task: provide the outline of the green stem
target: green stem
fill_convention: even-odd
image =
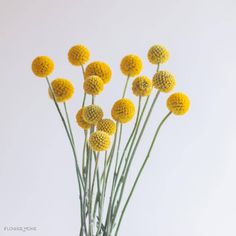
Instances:
[[[92,182],[91,183],[92,179],[92,151],[89,147],[89,172],[88,176],[89,182],[88,201],[89,209],[89,236],[91,235],[92,236],[93,234],[93,230],[92,213],[92,205],[91,198]],[[90,130],[90,136],[94,131],[94,126],[92,126]]]
[[[86,95],[88,94],[84,93],[82,105],[83,108],[85,105],[86,99]]]
[[[131,147],[127,156],[126,163],[121,176],[120,179],[119,183],[117,187],[117,193],[118,191],[120,186],[122,185],[119,197],[118,198],[118,202],[115,213],[115,218],[117,214],[120,206],[121,200],[123,196],[124,190],[130,167],[134,157],[136,151],[139,143],[143,134],[152,112],[158,97],[160,93],[159,90],[154,98],[148,113],[144,122],[143,125],[133,150],[131,154],[131,152],[136,136],[136,134],[132,142]],[[140,117],[138,126],[139,126],[141,121],[142,117]]]
[[[68,125],[71,138],[72,141],[75,148],[75,145],[73,133],[71,127],[71,125],[68,113],[66,102],[63,103],[66,116],[67,122]]]
[[[139,119],[141,104],[141,97],[139,97],[138,110],[134,126],[129,138],[123,151],[120,161],[117,173],[117,175],[118,177],[121,169],[121,168],[125,155],[126,152],[132,139],[134,134],[135,134],[135,130],[136,130]],[[148,95],[147,101],[146,99],[145,107],[146,107],[149,97]]]
[[[117,234],[119,230],[120,225],[126,209],[131,198],[138,181],[148,160],[149,160],[150,156],[152,150],[159,132],[162,126],[167,119],[172,113],[170,111],[163,119],[160,123],[156,130],[155,134],[152,140],[152,142],[149,149],[145,159],[140,169],[130,192],[123,208],[122,211],[121,215],[119,219],[117,228],[115,234],[115,236],[117,236]]]
[[[53,98],[54,103],[61,119],[66,132],[70,143],[71,145],[72,150],[75,162],[76,172],[76,173],[79,189],[80,206],[81,210],[81,225],[83,225],[83,218],[82,207],[83,209],[82,202],[83,202],[82,195],[82,191],[81,184],[83,188],[84,191],[83,181],[79,168],[78,162],[77,159],[77,155],[75,149],[73,135],[71,129],[71,127],[69,133],[65,120],[59,107],[56,101],[55,95],[48,78],[47,76],[46,79],[48,86]],[[68,126],[69,126],[70,128],[70,124],[69,118],[65,103],[64,104]]]
[[[96,175],[97,177],[98,164],[99,156],[99,152],[96,156],[95,154],[96,159],[95,157],[95,165],[93,177],[92,183],[91,194],[91,202],[92,204],[93,193],[95,181]]]
[[[96,236],[99,236],[100,234],[101,227],[102,223],[102,217],[104,204],[105,196],[105,181],[103,181],[102,186],[101,202],[100,209],[99,207],[98,223],[98,227],[97,231]],[[106,176],[107,159],[107,151],[105,152],[104,167],[104,172]]]
[[[61,119],[66,132],[71,145],[72,151],[75,159],[77,175],[78,181],[80,184],[80,181],[84,190],[84,186],[83,183],[84,185],[82,178],[79,168],[79,166],[77,160],[77,156],[73,143],[72,138],[71,140],[70,134],[67,127],[65,120],[57,103],[56,100],[53,90],[49,81],[48,77],[46,77],[46,80],[48,84],[49,88],[53,98],[54,103],[56,107]]]
[[[108,235],[111,229],[111,225],[112,219],[111,220],[112,216],[112,204],[114,195],[114,191],[116,183],[117,175],[118,162],[120,146],[121,142],[122,134],[122,129],[123,127],[121,123],[120,125],[119,136],[117,149],[115,165],[113,176],[112,186],[111,190],[109,206],[108,209],[109,209],[108,212],[107,219],[108,233]]]
[[[84,134],[84,139],[83,152],[82,167],[82,174],[85,179],[85,170],[86,156],[86,150],[87,136],[87,132],[85,129]]]
[[[125,161],[125,165],[124,165],[122,174],[118,182],[118,184],[116,188],[113,204],[113,207],[115,207],[116,199],[118,195],[120,188],[124,180],[124,174],[128,164],[129,158],[129,156],[131,152],[132,148],[134,144],[139,127],[142,120],[142,118],[146,110],[146,109],[150,96],[148,96],[146,100],[140,116],[139,118],[138,116],[138,121],[135,128],[134,136],[132,140],[131,146],[130,146],[128,154]],[[118,201],[115,209],[114,216],[114,220],[116,216],[119,208],[120,201]],[[140,109],[141,107],[141,100],[140,102]],[[121,192],[120,194],[122,194]]]
[[[124,98],[127,90],[129,79],[131,77],[128,76],[126,80],[125,86],[123,91],[122,98]]]

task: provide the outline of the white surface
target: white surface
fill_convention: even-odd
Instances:
[[[203,236],[235,236],[236,198],[235,182],[236,174],[235,143],[236,139],[235,82],[236,29],[235,0],[205,0],[191,1],[183,0],[107,1],[31,0],[18,1],[0,0],[0,44],[1,76],[0,96],[1,102],[0,131],[0,235],[21,235],[20,232],[5,232],[3,226],[36,226],[38,230],[34,232],[28,232],[28,235],[52,236],[78,235],[79,213],[75,173],[71,151],[60,122],[53,105],[48,99],[46,81],[37,78],[31,74],[31,60],[38,55],[48,55],[54,59],[57,66],[52,78],[59,76],[71,79],[77,88],[76,96],[69,105],[72,116],[76,113],[82,98],[82,77],[79,69],[70,65],[67,60],[67,51],[73,44],[80,43],[87,45],[92,54],[92,60],[104,60],[113,67],[113,79],[98,100],[105,107],[107,116],[112,103],[120,96],[125,80],[119,70],[119,61],[125,54],[132,53],[140,55],[144,62],[144,74],[151,76],[155,68],[146,60],[146,53],[151,44],[160,43],[168,47],[172,55],[170,61],[162,67],[174,73],[178,83],[176,91],[185,91],[191,97],[191,111],[184,117],[171,117],[161,132],[150,162],[146,169],[125,216],[120,235]],[[166,113],[165,102],[167,96],[163,94],[155,111],[155,116],[158,120]],[[154,117],[145,135],[151,138],[157,122]],[[134,176],[142,157],[141,152],[130,175]],[[83,134],[74,126],[80,142]],[[143,141],[143,147],[147,148],[148,138]]]

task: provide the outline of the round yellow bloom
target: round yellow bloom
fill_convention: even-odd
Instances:
[[[110,68],[106,63],[98,61],[97,61],[90,63],[86,68],[85,72],[85,76],[86,78],[92,75],[94,75],[98,76],[103,80],[104,84],[106,84],[110,81],[112,74],[112,72]]]
[[[166,62],[167,62],[170,56],[168,50],[163,46],[159,45],[155,45],[151,47],[148,52],[148,61],[149,59],[150,63],[155,64],[162,64]]]
[[[104,84],[101,78],[97,76],[94,75],[92,76],[87,77],[84,81],[83,87],[85,92],[88,94],[92,95],[96,95],[100,94],[103,90],[104,88]]]
[[[93,133],[92,133],[90,137],[89,138],[89,144],[90,148],[94,151],[99,151],[97,152],[104,151],[108,150],[108,149],[110,145],[110,136],[105,132],[101,131],[97,131]]]
[[[163,92],[167,93],[174,89],[176,85],[175,77],[170,72],[166,71],[159,71],[154,75],[153,80],[153,86],[160,91]]]
[[[68,55],[68,59],[71,64],[76,66],[80,66],[84,64],[88,61],[90,57],[90,53],[88,49],[85,46],[81,45],[75,45],[69,50]]]
[[[39,77],[46,77],[50,75],[53,72],[54,68],[54,63],[49,57],[45,56],[39,56],[35,58],[32,63],[32,70],[35,75]]]
[[[132,77],[136,76],[141,73],[142,67],[142,61],[138,56],[134,55],[130,54],[132,55],[128,55],[123,58],[120,64],[120,68],[123,74]]]
[[[121,123],[126,123],[130,121],[133,117],[135,113],[135,106],[131,100],[124,98],[122,98],[115,102],[112,108],[111,114],[112,114],[113,119]]]
[[[103,112],[101,108],[99,106],[95,105],[88,105],[90,106],[86,106],[83,111],[83,117],[86,122],[90,124],[95,125],[103,118]]]
[[[55,98],[57,102],[65,102],[70,99],[73,95],[74,93],[74,89],[73,85],[69,80],[61,78],[57,78],[59,79],[56,79],[51,82],[51,86],[54,93]],[[50,98],[53,99],[53,97],[50,88],[48,90]]]
[[[133,81],[132,86],[133,93],[137,96],[149,96],[151,94],[152,88],[152,82],[148,77],[144,76],[140,76],[138,77]]]
[[[91,125],[92,124],[87,123],[84,119],[83,116],[83,112],[84,108],[82,108],[77,112],[76,116],[76,120],[78,124],[82,129],[86,130],[90,129]]]
[[[97,125],[97,130],[100,131],[106,132],[107,134],[112,135],[116,132],[116,125],[114,121],[110,119],[103,119],[99,121]]]
[[[188,97],[188,96],[183,93],[177,92],[179,93],[175,93],[171,95],[170,95],[167,101],[167,106],[168,108],[173,114],[178,115],[184,115],[189,110],[190,106],[190,101]]]

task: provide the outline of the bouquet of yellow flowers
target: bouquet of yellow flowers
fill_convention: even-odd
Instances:
[[[183,115],[189,110],[190,104],[188,96],[181,92],[176,92],[169,96],[166,104],[169,111],[164,117],[157,127],[154,135],[152,139],[147,153],[144,158],[133,184],[127,196],[125,196],[124,192],[131,167],[135,156],[147,125],[149,121],[154,107],[160,94],[170,92],[175,88],[176,82],[173,74],[165,70],[160,70],[160,65],[167,62],[169,58],[169,52],[164,46],[158,45],[152,46],[147,53],[147,57],[150,63],[156,65],[156,71],[152,79],[140,74],[142,70],[142,60],[136,55],[131,54],[126,56],[121,60],[120,67],[121,72],[127,77],[123,92],[122,97],[115,102],[111,109],[111,117],[105,118],[102,108],[96,103],[95,99],[104,89],[107,83],[111,80],[112,72],[108,64],[100,61],[96,61],[92,62],[85,67],[90,58],[90,52],[84,45],[75,45],[68,51],[68,60],[72,65],[81,67],[84,79],[83,84],[84,96],[75,118],[79,127],[84,131],[84,141],[81,148],[82,152],[77,154],[76,144],[71,126],[67,105],[68,100],[72,98],[74,91],[74,86],[69,80],[62,78],[55,79],[50,82],[48,76],[54,71],[54,63],[48,56],[40,56],[35,58],[32,63],[32,71],[37,77],[45,78],[48,84],[48,94],[54,103],[60,117],[68,138],[72,150],[78,184],[80,207],[80,217],[81,223],[79,232],[80,236],[117,236],[124,214],[132,196],[135,188],[146,164],[149,159],[158,134],[164,123],[171,114],[178,115]],[[134,125],[124,146],[121,144],[123,129],[126,123],[130,122],[135,117]],[[126,97],[127,88],[129,83],[134,76],[135,78],[132,82],[132,92],[138,99],[137,113],[133,101]],[[151,91],[155,92],[154,97],[149,107]],[[91,103],[87,106],[88,100],[88,96],[91,96]],[[145,97],[144,105],[141,103]],[[122,200],[126,197],[125,201]]]

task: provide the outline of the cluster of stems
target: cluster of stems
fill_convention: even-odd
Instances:
[[[83,152],[79,155],[81,162],[79,166],[78,156],[76,150],[76,145],[71,127],[69,116],[66,103],[63,104],[64,112],[62,112],[57,102],[48,78],[46,78],[50,90],[57,110],[64,126],[72,151],[74,159],[79,192],[78,193],[80,204],[80,218],[81,222],[79,236],[117,236],[119,232],[120,226],[125,212],[144,168],[149,158],[160,129],[165,121],[172,114],[169,112],[158,125],[150,146],[136,177],[128,195],[123,202],[124,192],[131,166],[139,145],[160,93],[158,90],[149,107],[149,95],[142,106],[142,97],[138,97],[138,109],[134,125],[126,143],[122,144],[123,126],[120,122],[116,122],[117,128],[110,150],[105,152],[94,152],[89,146],[87,140],[89,135],[94,132],[95,128],[93,125],[88,131],[84,131],[84,137]],[[128,76],[123,93],[124,98],[129,80]],[[83,98],[82,107],[86,104],[86,93]],[[95,98],[93,95],[91,104],[95,104]],[[84,75],[84,69],[82,65],[82,70]],[[160,69],[158,64],[157,70]]]

